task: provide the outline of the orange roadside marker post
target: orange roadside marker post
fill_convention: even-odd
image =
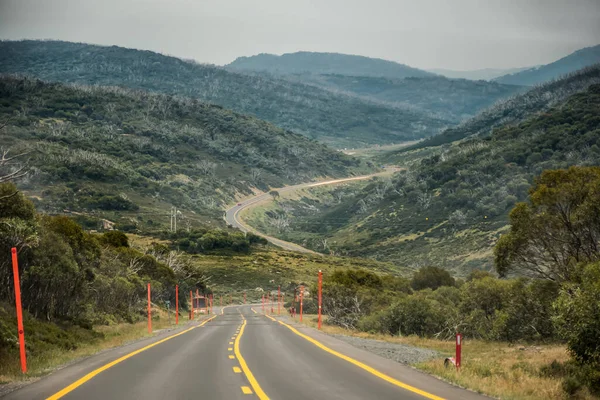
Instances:
[[[148,333],[152,333],[152,329],[151,312],[151,288],[150,283],[147,284],[148,298]]]
[[[322,272],[323,271],[319,270],[318,275],[318,329],[321,330],[322,322]]]
[[[175,299],[176,307],[176,315],[175,317],[176,321],[176,325],[178,325],[178,319],[179,315],[178,306],[178,285],[176,285],[176,301]]]
[[[20,356],[22,374],[27,372],[26,359],[25,343],[23,322],[22,309],[21,299],[20,282],[18,266],[17,251],[15,247],[11,248],[13,272],[14,285],[18,330],[18,334],[20,350]]]
[[[303,318],[303,298],[304,286],[302,285],[300,289],[300,322],[302,322]]]
[[[193,295],[193,291],[190,290],[190,297],[191,307],[190,316],[190,320],[193,320],[194,316],[194,306]]]

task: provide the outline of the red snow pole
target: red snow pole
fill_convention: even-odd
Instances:
[[[318,329],[321,330],[322,322],[322,272],[323,271],[319,270],[318,275]]]
[[[16,306],[18,329],[18,334],[20,350],[20,355],[21,367],[22,373],[27,373],[25,344],[24,331],[22,309],[21,299],[20,282],[18,266],[17,251],[15,247],[11,248],[13,272],[14,286]]]

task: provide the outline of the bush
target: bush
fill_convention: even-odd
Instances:
[[[455,281],[448,271],[438,267],[429,266],[422,268],[414,274],[411,283],[412,288],[415,290],[420,290],[430,288],[434,290],[442,286],[455,286]]]

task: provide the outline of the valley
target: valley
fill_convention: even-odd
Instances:
[[[398,62],[405,54],[390,54],[390,60],[345,53],[294,50],[284,53],[238,53],[220,66],[146,50],[68,40],[0,40],[0,283],[0,396],[17,399],[105,397],[328,398],[343,392],[345,398],[462,399],[492,396],[504,399],[597,399],[600,394],[599,309],[589,306],[600,303],[600,46],[586,47],[544,64],[510,61],[529,68],[479,68],[485,59],[468,68],[419,68]],[[465,341],[464,364],[454,357],[455,340]],[[30,372],[23,371],[23,334],[26,338]],[[182,43],[189,49],[204,41],[205,36]],[[218,33],[209,43],[226,51]],[[191,378],[204,362],[200,382]]]

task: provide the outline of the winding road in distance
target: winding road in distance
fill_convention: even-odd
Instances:
[[[226,213],[224,218],[227,224],[237,228],[245,232],[250,232],[265,238],[271,243],[286,250],[294,251],[313,254],[320,254],[294,243],[288,242],[265,234],[258,231],[246,223],[240,218],[239,214],[242,210],[252,208],[263,202],[271,200],[271,197],[268,192],[262,194],[247,198],[226,210]],[[295,191],[301,189],[328,185],[332,185],[354,181],[364,180],[379,176],[385,176],[401,170],[401,168],[395,167],[387,167],[384,171],[372,174],[347,178],[307,183],[289,186],[277,189],[271,189],[277,191],[281,194]]]
[[[387,400],[449,399],[482,400],[487,397],[454,386],[402,364],[383,358],[289,319],[263,314],[260,305],[237,305],[214,309],[216,313],[209,319],[202,322],[193,321],[173,330],[160,332],[154,337],[101,353],[64,367],[41,379],[6,395],[4,400],[61,399],[75,400],[138,399],[148,400],[169,399],[204,399],[227,400],[257,398],[261,400],[274,399],[298,400],[315,399],[366,400],[370,399]]]

